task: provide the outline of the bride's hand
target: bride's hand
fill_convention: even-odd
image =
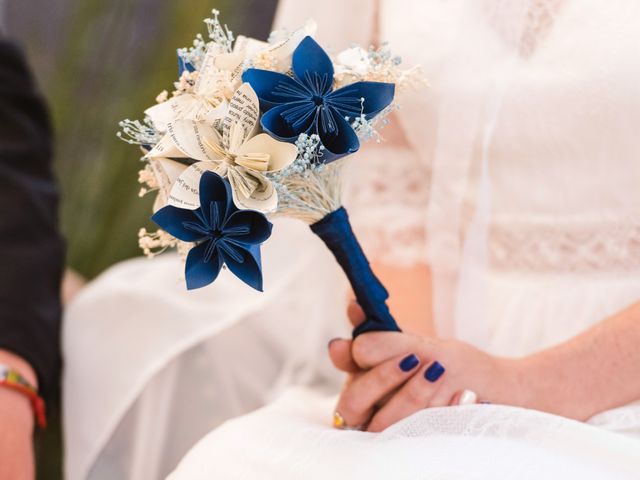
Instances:
[[[495,358],[464,342],[423,337],[405,333],[389,332],[374,332],[361,335],[355,341],[337,340],[330,344],[330,355],[336,366],[350,374],[336,408],[348,427],[367,427],[368,431],[377,432],[424,408],[457,405],[464,390],[470,390],[477,393],[479,400],[505,404],[518,404],[517,397],[521,389],[519,360]]]

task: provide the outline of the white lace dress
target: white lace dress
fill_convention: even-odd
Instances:
[[[353,161],[355,182],[347,203],[369,257],[395,264],[429,263],[433,274],[434,315],[440,334],[459,338],[497,355],[522,356],[565,340],[640,299],[640,166],[637,131],[640,120],[640,54],[640,5],[634,0],[348,0],[283,0],[277,21],[292,27],[312,15],[319,23],[320,42],[337,50],[354,41],[366,44],[375,36],[388,40],[408,64],[421,63],[432,85],[427,90],[404,96],[398,117],[405,139],[365,149]],[[601,414],[583,423],[523,409],[486,405],[424,410],[377,435],[332,430],[329,424],[340,379],[327,363],[326,340],[346,332],[344,278],[324,246],[302,225],[281,220],[265,248],[265,295],[254,294],[226,274],[211,288],[188,293],[179,279],[179,261],[173,257],[127,262],[113,268],[86,289],[67,312],[64,337],[66,368],[64,387],[67,469],[68,480],[113,478],[144,479],[164,478],[194,442],[227,419],[269,405],[217,428],[191,449],[170,480],[254,478],[294,479],[359,478],[640,478],[640,405],[629,405]]]

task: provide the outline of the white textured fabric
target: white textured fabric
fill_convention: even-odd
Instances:
[[[406,142],[365,148],[351,162],[357,184],[348,199],[352,218],[371,257],[394,263],[428,262],[434,275],[434,312],[440,334],[458,337],[495,354],[520,356],[573,336],[639,299],[638,234],[640,203],[637,127],[640,123],[640,56],[640,3],[632,0],[381,0],[378,28],[374,28],[375,0],[283,0],[277,22],[291,27],[312,16],[319,22],[319,41],[337,51],[355,41],[365,44],[378,33],[410,64],[422,64],[432,87],[402,99],[398,117]],[[265,247],[265,294],[252,293],[226,274],[212,288],[185,293],[173,257],[118,265],[90,286],[66,313],[64,337],[67,370],[64,378],[67,479],[163,479],[193,442],[226,419],[264,405],[293,383],[337,388],[324,351],[326,340],[344,330],[344,280],[327,250],[301,225],[282,221]],[[355,432],[336,432],[327,427],[334,399],[314,392],[295,390],[265,409],[230,422],[206,437],[184,460],[171,479],[230,478],[640,478],[640,407],[631,404],[596,416],[587,425],[536,412],[497,406],[436,409],[419,413],[378,436]]]
[[[636,129],[640,119],[640,58],[636,53],[640,32],[640,4],[634,1],[548,0],[463,0],[459,1],[381,0],[380,33],[410,63],[421,63],[430,78],[431,91],[403,100],[400,118],[413,156],[417,158],[416,180],[427,183],[426,248],[434,276],[435,314],[440,332],[468,341],[497,355],[521,356],[566,340],[639,299],[638,226],[640,167]],[[585,424],[547,414],[508,407],[483,405],[424,410],[378,435],[331,430],[329,416],[335,400],[312,392],[293,390],[268,407],[222,425],[193,448],[169,479],[194,480],[213,477],[282,479],[367,478],[434,479],[483,478],[640,478],[640,405],[632,404],[598,414]],[[372,202],[385,179],[374,175],[369,192],[357,192],[353,217],[365,210],[363,223],[373,229],[373,244],[396,228],[392,215]],[[318,8],[340,13],[340,1],[317,4],[292,0],[283,4],[286,18],[315,14]],[[412,195],[405,195],[406,184],[399,182],[394,204],[409,208],[407,218],[413,218]],[[387,152],[382,171],[393,168],[397,153],[404,155],[400,171],[408,164],[408,151]],[[381,190],[388,196],[395,187],[392,183]],[[367,170],[365,155],[357,166]],[[397,260],[395,250],[386,259]]]
[[[206,437],[195,446],[168,480],[251,479],[285,479],[325,480],[329,478],[382,480],[505,479],[531,480],[550,479],[613,479],[626,480],[640,478],[640,457],[638,453],[638,440],[601,430],[595,427],[563,418],[523,409],[486,405],[475,405],[424,410],[396,424],[380,434],[338,431],[327,426],[336,397],[320,397],[317,393],[301,390],[292,390],[270,406],[224,425]]]

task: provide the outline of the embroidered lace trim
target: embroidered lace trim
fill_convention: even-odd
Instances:
[[[551,272],[623,272],[640,269],[640,221],[632,222],[611,221],[602,223],[582,222],[573,222],[564,224],[532,222],[514,223],[495,223],[491,226],[489,236],[489,254],[491,266],[496,269],[505,270]]]
[[[426,262],[426,235],[425,226],[429,193],[429,184],[430,176],[428,168],[422,164],[414,152],[408,147],[395,147],[379,145],[362,153],[361,157],[353,161],[348,174],[348,179],[344,202],[349,212],[354,230],[370,261],[375,261],[405,266]]]

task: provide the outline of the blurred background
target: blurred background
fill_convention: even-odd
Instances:
[[[57,137],[56,169],[63,195],[61,214],[62,229],[67,241],[67,264],[89,280],[114,263],[140,254],[137,244],[137,232],[141,226],[150,227],[148,220],[153,195],[142,199],[138,198],[137,172],[140,166],[138,149],[119,140],[116,136],[119,121],[126,118],[142,119],[144,109],[153,104],[158,93],[165,89],[170,91],[177,76],[176,48],[189,46],[197,33],[205,33],[206,29],[202,21],[215,8],[221,11],[220,19],[235,33],[267,39],[278,0],[5,0],[4,21],[8,35],[24,47],[41,89],[48,100]],[[54,426],[38,442],[39,479],[61,479],[61,444],[59,428]]]

